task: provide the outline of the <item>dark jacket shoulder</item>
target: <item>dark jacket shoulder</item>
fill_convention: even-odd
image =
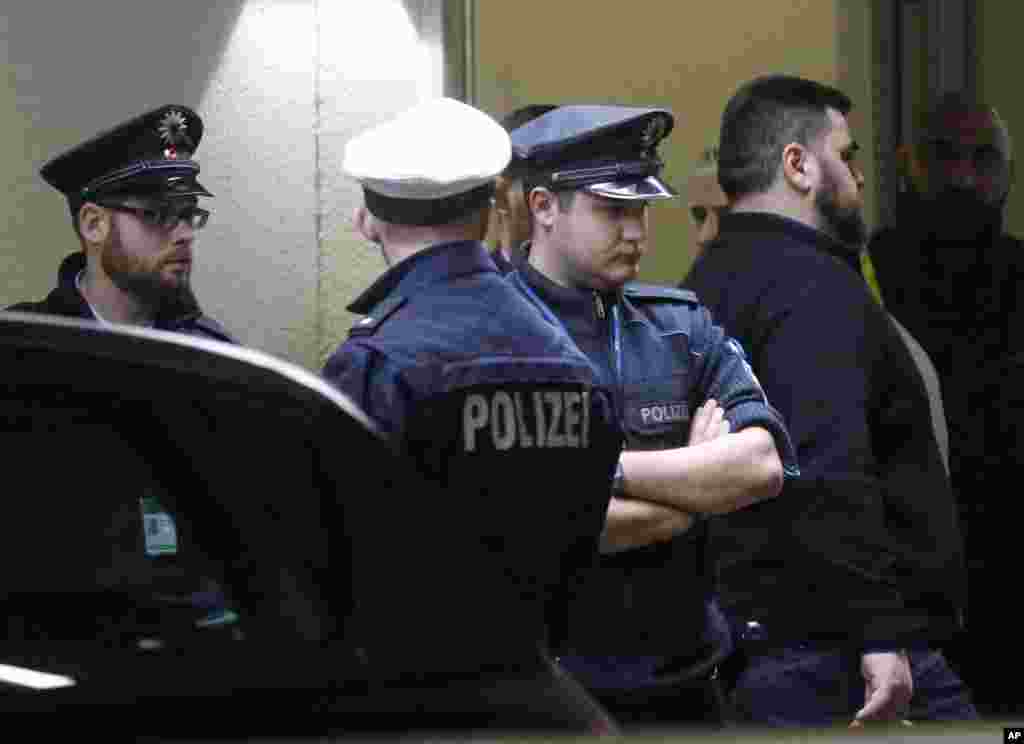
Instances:
[[[36,301],[25,301],[14,304],[5,308],[5,310],[29,313],[47,314],[73,318],[94,319],[87,305],[77,292],[62,285],[49,292],[44,299]]]
[[[238,343],[233,337],[219,322],[205,315],[199,315],[184,319],[179,322],[171,322],[166,329],[159,325],[158,328],[184,333],[196,336],[205,336],[215,340],[230,343]]]

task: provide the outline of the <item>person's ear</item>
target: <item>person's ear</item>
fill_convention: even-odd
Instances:
[[[108,239],[112,228],[112,216],[110,211],[91,202],[86,202],[80,208],[78,214],[79,231],[83,240],[89,244],[102,244]]]
[[[558,200],[555,194],[545,187],[534,187],[527,196],[527,201],[534,224],[546,229],[550,229],[554,226],[559,210]]]
[[[353,212],[352,222],[355,229],[368,241],[379,245],[382,241],[380,230],[375,220],[365,205],[358,205]]]
[[[817,164],[813,155],[808,148],[798,143],[790,143],[783,149],[782,160],[782,167],[783,177],[790,186],[802,194],[808,193],[816,182]]]

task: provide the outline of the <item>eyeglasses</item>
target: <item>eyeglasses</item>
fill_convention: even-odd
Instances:
[[[155,206],[143,207],[114,203],[103,202],[98,205],[114,210],[132,213],[146,225],[163,230],[169,231],[176,227],[180,222],[185,222],[192,230],[201,230],[208,222],[210,212],[191,204],[175,204],[171,202],[166,202]]]

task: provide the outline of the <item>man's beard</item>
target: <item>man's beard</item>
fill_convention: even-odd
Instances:
[[[838,184],[829,177],[824,188],[815,195],[815,206],[830,233],[843,244],[860,249],[865,245],[867,238],[867,226],[859,206],[841,207],[838,201]]]
[[[122,291],[131,295],[148,308],[155,312],[166,306],[183,304],[191,307],[197,304],[190,285],[190,279],[187,273],[178,273],[176,281],[170,281],[161,275],[161,263],[158,259],[153,265],[148,266],[137,257],[126,252],[117,224],[113,225],[109,243],[102,252],[101,261],[104,270],[114,284]]]

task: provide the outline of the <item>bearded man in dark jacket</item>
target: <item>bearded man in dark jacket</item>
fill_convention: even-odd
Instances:
[[[856,162],[857,144],[846,118],[853,104],[843,92],[817,82],[786,76],[765,76],[746,83],[732,96],[722,116],[718,177],[732,210],[722,218],[718,239],[696,262],[683,284],[697,293],[722,325],[743,344],[767,395],[785,419],[797,449],[801,477],[787,482],[779,499],[711,521],[711,547],[718,564],[722,605],[733,622],[743,656],[736,661],[733,699],[742,718],[761,725],[812,726],[909,718],[923,720],[975,718],[965,686],[947,666],[941,648],[957,632],[963,600],[962,548],[952,496],[933,430],[927,392],[900,333],[870,294],[860,274],[860,251],[867,234],[862,212],[863,174]]]

